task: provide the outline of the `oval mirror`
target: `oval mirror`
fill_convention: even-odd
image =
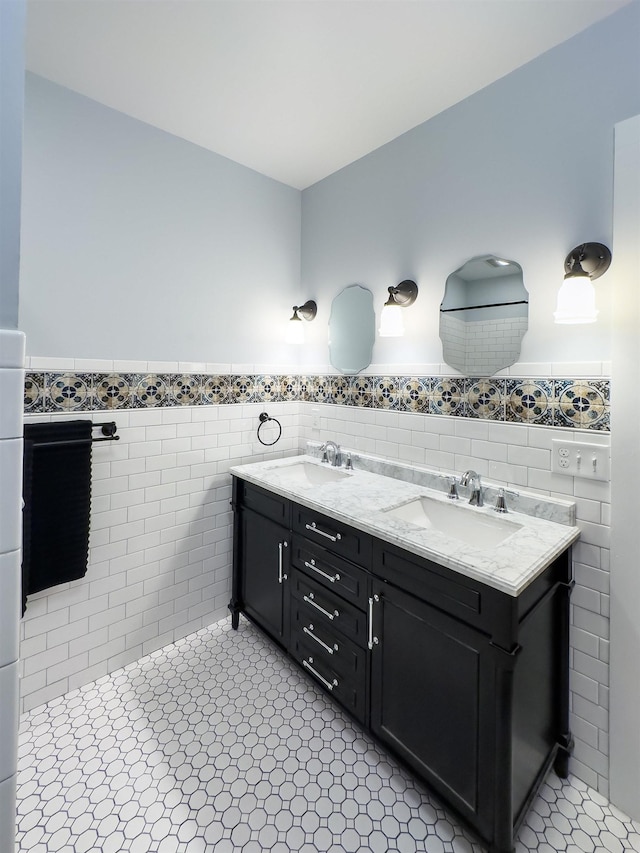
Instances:
[[[375,317],[373,295],[368,289],[358,285],[349,285],[333,299],[329,323],[329,355],[332,366],[344,374],[356,374],[370,364],[375,337]]]
[[[524,286],[522,268],[516,262],[489,255],[472,258],[447,277],[443,301],[440,307],[440,337],[442,341],[444,361],[465,375],[486,379],[519,360],[522,339],[528,327],[528,293]]]

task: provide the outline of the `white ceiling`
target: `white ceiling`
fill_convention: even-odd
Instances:
[[[230,158],[301,190],[426,120],[627,4],[631,0],[28,0],[27,69],[129,115]]]

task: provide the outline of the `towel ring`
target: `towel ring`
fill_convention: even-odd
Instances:
[[[278,420],[269,416],[266,412],[262,412],[259,416],[260,423],[257,429],[257,437],[260,443],[265,446],[271,446],[278,442],[282,434],[282,426]],[[278,433],[276,438],[270,442],[264,441],[260,436],[260,430],[267,422],[272,422],[278,425]]]

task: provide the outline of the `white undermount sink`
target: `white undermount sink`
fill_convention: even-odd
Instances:
[[[389,515],[426,529],[437,531],[451,538],[482,549],[490,548],[500,544],[520,529],[522,525],[497,516],[490,516],[455,502],[446,502],[423,496],[385,511]]]
[[[350,474],[340,469],[326,465],[312,463],[305,461],[283,466],[272,469],[283,483],[301,486],[320,485],[341,480],[350,477]]]

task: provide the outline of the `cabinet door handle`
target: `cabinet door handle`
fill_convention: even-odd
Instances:
[[[334,644],[333,648],[328,645],[321,640],[313,631],[313,626],[311,623],[308,627],[304,626],[302,631],[305,633],[319,644],[323,648],[330,654],[333,655],[335,651],[339,650],[338,644]]]
[[[372,648],[379,643],[378,637],[373,637],[373,609],[374,603],[377,603],[381,600],[377,594],[368,599],[369,610],[368,613],[368,642],[367,644],[370,651]]]
[[[288,548],[288,544],[285,540],[284,542],[278,542],[278,549],[279,553],[278,562],[278,583],[282,584],[284,580],[287,580],[287,574],[283,572],[283,557],[284,549]]]
[[[319,605],[314,601],[314,596],[313,592],[303,596],[303,600],[308,603],[328,618],[332,620],[339,615],[339,611],[335,610],[331,613]]]
[[[305,528],[309,531],[320,535],[326,538],[335,543],[335,542],[340,541],[342,537],[340,533],[332,534],[324,531],[317,527],[315,521],[310,524],[305,524]]]
[[[320,569],[315,565],[315,560],[312,559],[311,561],[304,561],[304,566],[311,570],[315,572],[330,582],[335,583],[336,581],[340,581],[341,577],[339,573],[337,573],[334,575],[330,575],[326,573]]]
[[[309,659],[302,661],[303,666],[313,674],[329,691],[333,691],[334,687],[338,687],[338,683],[337,678],[330,682],[317,672],[317,670],[312,666],[313,658],[309,656]]]

